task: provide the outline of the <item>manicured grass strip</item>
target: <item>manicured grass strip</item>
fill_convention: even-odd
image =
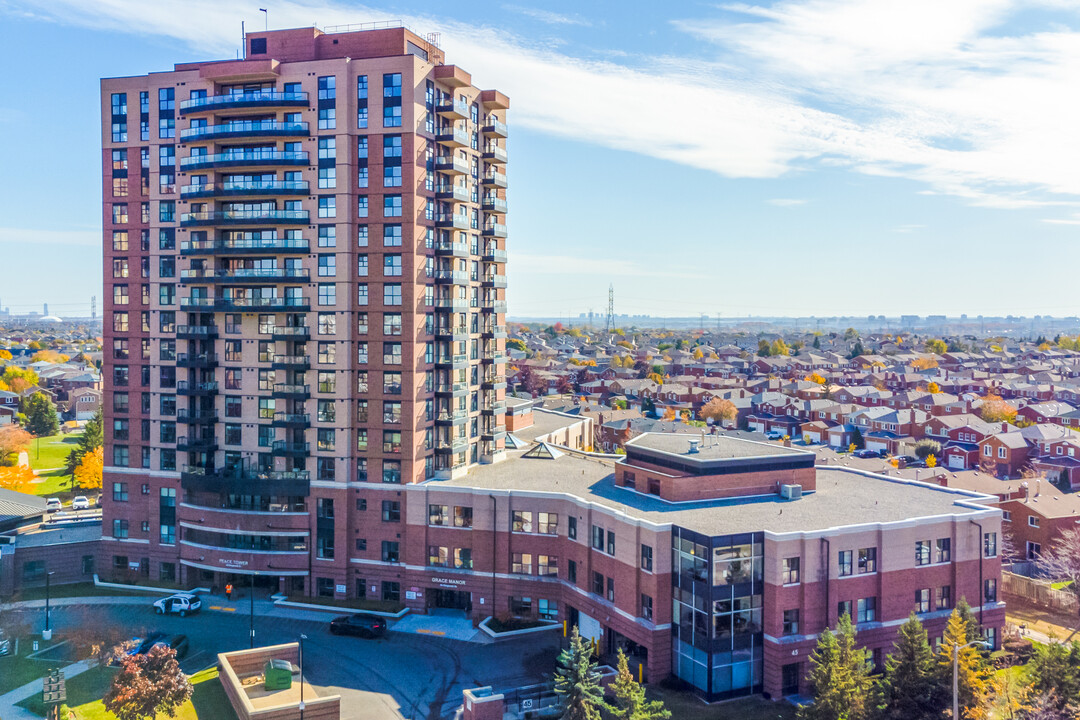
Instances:
[[[319,597],[295,596],[290,596],[286,599],[291,602],[337,607],[361,611],[366,610],[371,611],[395,613],[401,611],[405,606],[401,603],[371,599],[339,599]]]

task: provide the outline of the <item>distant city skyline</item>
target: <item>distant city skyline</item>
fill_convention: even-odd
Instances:
[[[1080,148],[1069,119],[1076,116],[1075,73],[1080,57],[1080,21],[1074,8],[1005,0],[934,3],[779,2],[714,6],[549,2],[540,7],[392,1],[356,6],[333,0],[324,3],[274,2],[267,8],[271,28],[401,19],[420,32],[440,32],[444,49],[511,97],[512,211],[509,310],[516,317],[605,308],[608,285],[614,283],[620,312],[659,315],[909,314],[1070,315],[1079,312],[1070,272],[1080,261],[1080,182],[1067,162]],[[4,303],[19,314],[49,303],[55,314],[89,314],[89,297],[101,294],[97,88],[100,76],[170,70],[176,58],[235,57],[243,20],[249,30],[263,27],[263,14],[245,4],[196,0],[177,7],[123,0],[99,7],[68,0],[0,4],[8,65],[37,69],[12,75],[0,107],[0,148],[11,169],[3,184],[9,211],[0,227],[0,250],[17,268],[47,260],[48,273],[19,273],[4,279]],[[1038,292],[1009,292],[1000,283],[1021,270]],[[64,77],[63,93],[40,78]]]

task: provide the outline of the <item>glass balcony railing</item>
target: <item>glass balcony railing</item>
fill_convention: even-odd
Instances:
[[[180,159],[181,169],[188,170],[207,168],[251,165],[255,166],[268,165],[308,165],[308,155],[307,151],[284,151],[273,149],[263,149],[259,150],[231,151],[222,153],[194,155]]]
[[[239,268],[237,269],[198,269],[182,270],[180,275],[181,279],[191,282],[206,281],[277,281],[281,282],[298,281],[308,281],[310,272],[304,268]]]
[[[491,119],[487,121],[482,127],[482,131],[486,134],[504,138],[508,137],[508,127],[506,123]]]
[[[191,142],[219,138],[277,136],[307,136],[309,132],[309,126],[307,122],[282,122],[270,120],[262,121],[242,121],[213,125],[198,126],[182,130],[180,134],[181,140]]]
[[[310,248],[309,242],[306,238],[273,237],[258,238],[189,240],[180,241],[180,250],[182,254],[249,253],[293,253],[298,254],[307,253]]]
[[[203,197],[249,195],[303,195],[309,193],[309,183],[305,181],[225,181],[221,183],[201,183],[183,186],[180,191],[181,197]]]
[[[181,226],[189,226],[227,224],[308,224],[309,212],[305,210],[271,210],[243,210],[185,213],[181,215]]]
[[[256,91],[215,95],[189,99],[180,103],[180,114],[208,110],[253,107],[268,107],[283,106],[287,107],[304,106],[308,105],[308,92],[285,92],[273,90]]]

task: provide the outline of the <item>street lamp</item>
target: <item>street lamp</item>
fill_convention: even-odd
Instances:
[[[962,645],[953,645],[952,657],[953,663],[952,686],[952,716],[954,719],[959,718],[958,687],[958,655],[960,650],[973,646],[978,645],[988,649],[992,649],[991,643],[980,640],[975,640]]]
[[[50,623],[50,580],[54,572],[49,570],[46,574],[46,583],[45,626],[42,636],[44,640],[50,640],[52,635]]]
[[[305,706],[304,699],[304,682],[303,649],[303,641],[307,639],[306,634],[301,634],[299,641],[299,653],[300,675],[300,700],[299,704],[300,716],[300,720],[303,720]]]
[[[253,573],[250,577],[250,590],[249,594],[250,606],[249,622],[250,636],[250,648],[254,648],[255,633],[254,624],[254,591],[255,589],[254,580],[257,573]]]

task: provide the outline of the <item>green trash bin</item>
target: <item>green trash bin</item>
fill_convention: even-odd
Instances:
[[[292,669],[290,661],[279,659],[271,659],[264,664],[264,689],[269,690],[279,690],[291,688],[292,683]]]

